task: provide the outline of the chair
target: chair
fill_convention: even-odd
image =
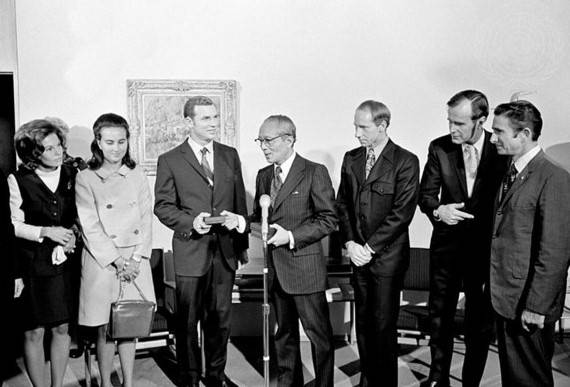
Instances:
[[[429,256],[429,249],[425,248],[410,248],[410,264],[404,278],[403,287],[403,295],[397,325],[398,330],[402,336],[414,336],[419,344],[419,339],[425,339],[429,328],[429,315],[427,303],[430,285]]]

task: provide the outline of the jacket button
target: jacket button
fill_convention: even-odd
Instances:
[[[111,239],[116,239],[117,237],[117,236],[113,234],[111,235],[110,236]]]
[[[53,212],[52,214],[53,216],[57,216],[57,212]]]
[[[135,229],[134,232],[134,234],[139,234],[139,230],[137,229]]]
[[[111,209],[113,207],[112,204],[107,204],[106,208],[109,209]]]
[[[53,200],[52,204],[53,202],[53,204],[57,204],[57,200]]]

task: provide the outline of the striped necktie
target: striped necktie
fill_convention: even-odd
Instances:
[[[271,205],[273,206],[276,197],[283,184],[280,175],[282,171],[281,167],[277,166],[274,170],[274,175],[271,183],[270,192]]]
[[[201,165],[204,172],[209,181],[210,185],[213,185],[214,178],[214,174],[211,168],[207,159],[206,154],[210,151],[205,147],[201,149],[202,156],[201,161]]]

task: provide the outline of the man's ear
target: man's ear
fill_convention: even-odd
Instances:
[[[478,124],[482,126],[486,121],[487,117],[484,116],[479,118],[478,117],[477,122],[480,123]]]
[[[533,134],[531,129],[527,127],[525,127],[519,132],[522,133],[523,133],[525,137],[527,137],[530,142],[532,140],[532,136]]]
[[[191,127],[194,126],[194,123],[191,117],[189,116],[188,116],[183,119],[186,121],[187,125]]]

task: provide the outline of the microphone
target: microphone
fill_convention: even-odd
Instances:
[[[260,196],[259,203],[261,210],[261,215],[262,219],[261,224],[261,230],[262,238],[263,242],[267,242],[267,238],[269,229],[268,224],[268,209],[270,205],[271,201],[270,196],[266,194]]]

